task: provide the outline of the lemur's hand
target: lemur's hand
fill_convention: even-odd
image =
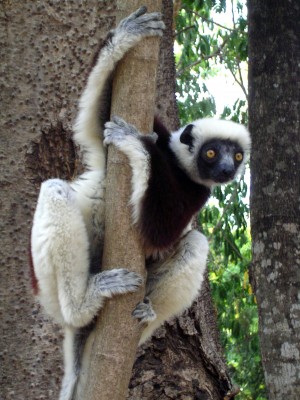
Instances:
[[[139,37],[156,36],[162,36],[165,26],[162,20],[161,21],[162,16],[160,12],[146,13],[147,9],[144,5],[137,10],[133,13],[121,21],[116,29],[115,33],[120,33],[123,31],[128,38],[128,35],[133,35],[134,37],[141,36]]]
[[[112,116],[112,121],[110,121],[105,124],[104,137],[104,144],[107,145],[112,144],[117,145],[124,140],[130,137],[137,138],[141,135],[136,128],[132,125],[128,123],[121,118],[116,116]]]

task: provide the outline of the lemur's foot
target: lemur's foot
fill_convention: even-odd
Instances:
[[[132,311],[132,316],[137,319],[142,323],[150,322],[151,321],[155,320],[157,316],[156,315],[155,311],[153,310],[151,300],[147,297],[145,297],[143,301],[137,304],[136,308]]]
[[[123,268],[120,268],[101,272],[95,276],[96,283],[98,290],[100,290],[103,296],[108,297],[118,294],[122,294],[135,291],[142,285],[143,281],[142,277],[138,274],[134,272],[129,271]]]
[[[41,188],[41,190],[42,194],[46,194],[48,198],[57,199],[64,198],[68,198],[70,195],[71,189],[69,183],[60,179],[50,179],[48,180],[43,182]]]

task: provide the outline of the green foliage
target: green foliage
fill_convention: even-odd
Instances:
[[[248,225],[249,213],[246,182],[242,179],[238,182],[223,188],[216,188],[212,200],[199,217],[199,223],[210,241],[210,255],[209,264],[210,278],[214,300],[218,311],[218,318],[222,341],[233,381],[240,386],[241,392],[236,398],[240,400],[266,400],[258,339],[258,317],[255,299],[249,283],[248,270],[251,254],[251,243]],[[177,16],[176,33],[176,48],[178,101],[181,121],[185,123],[192,120],[216,114],[216,103],[205,83],[207,79],[216,76],[225,67],[242,89],[247,99],[247,93],[240,64],[247,61],[247,22],[245,14],[245,1],[233,0],[229,1],[223,0],[182,0],[182,8]],[[220,117],[247,124],[247,105],[245,99],[237,98],[233,105],[226,106]],[[214,22],[215,15],[226,12],[226,7],[230,8],[232,18],[230,26]]]
[[[246,2],[234,1],[235,6],[232,10],[232,22],[230,27],[213,21],[212,12],[219,13],[226,11],[226,1],[222,0],[218,1],[209,0],[205,1],[197,1],[183,0],[181,9],[176,19],[176,48],[177,74],[178,78],[177,83],[180,117],[183,122],[188,120],[187,116],[193,116],[198,109],[198,117],[215,115],[215,101],[209,93],[205,84],[206,79],[217,74],[221,66],[225,66],[240,86],[247,98],[247,93],[241,69],[241,62],[247,61],[247,20],[243,13]],[[190,107],[193,110],[191,114]]]
[[[266,400],[262,368],[260,361],[258,337],[258,319],[256,303],[249,281],[248,270],[251,258],[251,243],[247,220],[249,214],[248,205],[244,200],[247,193],[247,185],[242,179],[241,181],[216,191],[214,200],[203,211],[199,216],[199,222],[210,243],[209,273],[213,296],[218,312],[218,320],[221,339],[225,352],[233,381],[240,386],[241,392],[236,399],[251,400]]]
[[[232,105],[232,109],[228,107],[225,107],[220,117],[223,119],[231,119],[232,121],[241,123],[247,125],[248,120],[248,116],[246,111],[245,110],[246,103],[245,100],[243,100],[237,99],[233,106]]]

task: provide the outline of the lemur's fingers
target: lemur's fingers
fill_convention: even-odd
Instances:
[[[136,138],[140,135],[138,131],[133,125],[129,124],[121,118],[116,116],[113,116],[111,121],[105,123],[104,138],[104,143],[106,146],[113,143],[115,145],[126,138]]]
[[[131,134],[138,135],[139,133],[136,127],[133,125],[125,121],[125,120],[118,116],[114,115],[113,117],[112,115],[112,122],[120,128],[123,129],[125,134]]]
[[[112,115],[112,122],[113,122],[119,127],[123,129],[125,134],[138,134],[138,131],[135,126],[131,124],[126,122],[125,120],[118,116],[114,115],[113,117]]]
[[[165,24],[163,22],[161,13],[157,12],[150,13],[146,13],[147,8],[143,6],[137,10],[128,17],[122,20],[117,28],[121,30],[124,29],[127,33],[136,35],[149,36],[161,36],[165,28]]]
[[[120,117],[119,116],[113,115],[112,118],[112,122],[113,122],[121,127],[124,127],[128,125],[126,121]]]
[[[123,20],[127,20],[129,21],[135,19],[139,17],[147,12],[147,8],[146,6],[142,6],[139,8],[131,14],[126,18]]]
[[[142,323],[149,322],[155,320],[157,316],[156,315],[155,311],[153,310],[151,300],[147,297],[145,297],[143,301],[137,304],[136,308],[133,310],[132,315],[135,319],[137,319]]]

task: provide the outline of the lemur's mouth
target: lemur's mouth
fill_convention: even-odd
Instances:
[[[227,175],[220,175],[216,178],[214,180],[218,183],[225,183],[229,182],[234,178],[234,174],[233,174],[229,176]]]

